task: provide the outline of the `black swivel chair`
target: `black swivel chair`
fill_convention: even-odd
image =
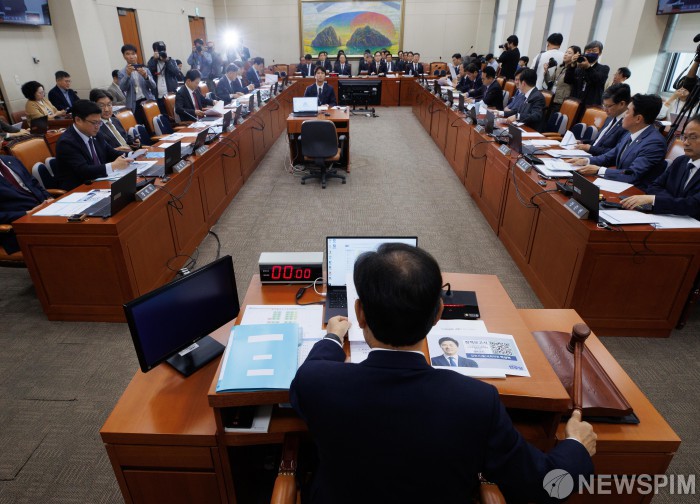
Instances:
[[[301,179],[301,184],[305,184],[306,179],[316,178],[321,179],[322,189],[326,187],[326,178],[340,178],[345,185],[346,181],[346,176],[336,174],[335,170],[329,172],[327,165],[340,160],[345,140],[345,134],[338,137],[334,123],[328,120],[309,120],[302,123],[300,140],[301,146],[301,151],[305,161],[313,161],[316,169]]]

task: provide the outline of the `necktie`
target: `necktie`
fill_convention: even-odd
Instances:
[[[413,70],[415,74],[417,72],[417,68],[416,63],[413,63]]]
[[[9,168],[0,160],[0,173],[15,189],[21,193],[25,194],[29,194],[33,196],[35,195],[23,187],[18,182],[14,176]]]
[[[631,136],[630,136],[625,143],[622,149],[621,149],[616,161],[616,166],[619,168],[620,163],[624,153],[631,143],[632,141]]]
[[[457,367],[454,357],[448,357],[450,364],[451,367]]]
[[[693,163],[691,162],[690,161],[687,167],[688,174],[685,182],[683,186],[683,190],[685,190],[691,180],[696,173],[697,169]]]
[[[128,146],[128,144],[127,143],[111,121],[107,121],[106,123],[112,134],[122,147],[123,146]]]
[[[89,137],[89,145],[92,157],[93,163],[94,164],[99,166],[100,162],[95,149],[94,145],[94,141],[93,137]]]
[[[198,93],[192,92],[193,99],[196,111],[197,110],[201,110],[201,108],[197,94]]]
[[[592,144],[595,146],[599,144],[604,136],[608,134],[615,126],[617,122],[617,118],[615,118],[609,125],[607,128],[602,131],[601,132],[596,139],[596,141]]]
[[[344,70],[344,64],[341,64],[341,74],[343,74]]]

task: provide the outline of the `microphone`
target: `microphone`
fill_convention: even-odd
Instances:
[[[700,34],[699,34],[694,37],[693,42],[697,43],[700,42]]]

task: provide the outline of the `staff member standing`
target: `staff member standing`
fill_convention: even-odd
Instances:
[[[306,88],[304,96],[307,97],[318,97],[318,105],[336,106],[337,104],[335,93],[333,88],[329,85],[325,84],[326,73],[323,67],[317,67],[314,72],[315,80],[314,84]]]

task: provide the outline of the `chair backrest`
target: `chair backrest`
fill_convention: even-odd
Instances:
[[[511,96],[513,96],[515,92],[516,88],[515,83],[513,80],[507,80],[503,86],[502,85],[503,90],[507,91],[510,95]]]
[[[164,135],[168,135],[174,133],[174,131],[170,123],[170,119],[166,115],[160,114],[154,120],[155,134],[159,136]]]
[[[549,91],[547,90],[543,90],[542,93],[544,97],[545,101],[545,109],[549,109],[550,106],[553,98],[553,94]]]
[[[580,121],[588,126],[595,126],[600,132],[607,118],[607,114],[603,108],[596,106],[591,106],[586,109]]]
[[[335,156],[338,151],[338,141],[336,128],[333,122],[328,120],[307,120],[302,123],[301,133],[302,141],[302,152],[304,156],[312,158],[327,158]]]
[[[597,137],[598,133],[598,129],[592,125],[588,125],[582,122],[580,122],[571,127],[570,131],[576,139],[582,142],[589,142],[593,140]]]
[[[176,93],[168,93],[164,98],[165,107],[167,112],[168,116],[176,122],[180,122],[176,117],[175,109],[176,97]]]
[[[507,91],[505,90],[501,93],[503,93],[503,103],[504,109],[506,106],[510,99],[510,93]]]
[[[55,158],[48,158],[45,163],[39,162],[34,165],[31,170],[34,177],[45,189],[59,188],[54,175]]]
[[[684,155],[684,144],[677,137],[671,144],[668,150],[665,158],[669,166],[677,157]]]
[[[123,109],[118,112],[114,115],[119,119],[126,131],[130,129],[134,127],[137,123],[135,117],[133,113],[130,109]]]
[[[293,75],[297,72],[298,64],[289,64],[287,74],[289,75]]]
[[[17,143],[9,147],[8,149],[11,155],[15,157],[24,165],[27,170],[31,173],[32,167],[37,163],[43,163],[47,158],[51,157],[51,153],[44,139],[42,138],[31,138],[31,139]]]
[[[13,124],[17,123],[22,122],[26,124],[27,119],[26,115],[26,111],[20,110],[12,113],[12,122]]]
[[[499,85],[503,90],[505,83],[506,80],[505,77],[497,77],[497,79],[496,79]]]
[[[544,132],[549,132],[556,133],[562,136],[566,130],[565,125],[568,118],[564,115],[558,112],[557,113],[551,114],[544,129]]]
[[[205,96],[209,91],[209,89],[207,83],[203,81],[200,81],[199,86],[198,86],[201,93]]]
[[[560,110],[562,114],[567,116],[567,123],[564,130],[568,130],[578,115],[581,106],[581,102],[577,99],[573,98],[568,98],[563,101]]]
[[[430,69],[428,73],[432,76],[436,70],[442,71],[443,70],[447,71],[447,63],[445,62],[431,62],[430,65]],[[424,72],[426,69],[425,64],[424,66]]]
[[[155,133],[154,119],[160,114],[160,110],[156,101],[146,101],[141,104],[143,110],[146,118],[146,126],[151,134]]]
[[[288,74],[289,74],[289,66],[291,65],[283,64],[276,64],[272,66],[272,71],[273,73],[278,72],[284,72]]]

